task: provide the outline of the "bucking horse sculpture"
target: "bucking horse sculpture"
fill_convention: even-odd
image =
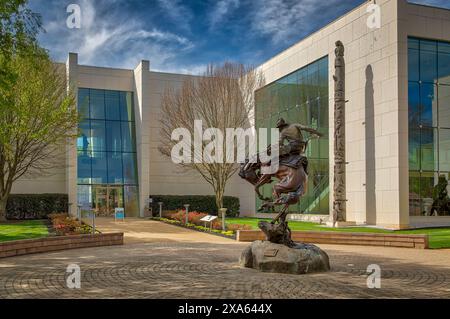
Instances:
[[[246,163],[241,165],[239,176],[254,185],[256,194],[264,203],[260,209],[261,210],[267,209],[272,210],[277,206],[282,206],[281,210],[275,218],[269,223],[261,221],[259,224],[260,229],[265,233],[268,240],[274,243],[281,244],[292,247],[296,244],[291,239],[291,233],[287,223],[286,218],[289,212],[289,206],[298,203],[300,199],[305,193],[307,187],[308,175],[308,160],[305,153],[310,138],[315,137],[320,137],[323,135],[316,130],[300,124],[289,124],[282,118],[277,121],[277,127],[280,131],[280,136],[279,143],[275,146],[279,148],[278,154],[279,158],[279,167],[276,172],[265,174],[263,168],[271,166],[271,160],[264,162],[260,160],[261,156],[258,154],[256,159],[246,161]],[[273,198],[266,198],[261,194],[260,189],[262,186],[272,182],[272,178],[276,178],[278,181],[273,187]],[[302,130],[311,134],[307,140],[303,138]],[[269,145],[267,155],[275,154]]]

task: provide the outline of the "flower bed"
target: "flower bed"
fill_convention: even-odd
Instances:
[[[58,214],[50,214],[49,216],[52,226],[58,236],[76,235],[85,234],[91,234],[92,230],[91,226],[88,225],[71,217],[67,214],[60,213]]]
[[[247,225],[231,224],[226,225],[227,230],[222,230],[222,225],[221,220],[217,219],[212,222],[210,230],[209,224],[205,225],[206,223],[200,220],[209,214],[198,212],[189,212],[188,217],[188,224],[185,223],[186,217],[186,212],[183,210],[179,210],[173,213],[165,214],[165,218],[153,218],[154,220],[158,220],[164,222],[174,225],[180,226],[199,231],[206,232],[223,236],[230,238],[236,238],[236,232],[239,230],[250,230],[251,226]]]

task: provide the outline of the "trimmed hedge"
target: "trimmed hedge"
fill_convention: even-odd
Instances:
[[[163,202],[163,211],[183,209],[185,204],[190,204],[189,211],[194,211],[207,213],[211,215],[217,215],[218,213],[215,200],[215,196],[199,195],[152,195],[153,203],[151,205],[154,216],[159,215],[159,206],[158,202]],[[227,217],[235,217],[239,216],[240,206],[239,198],[229,196],[225,196],[223,201],[224,203],[224,207],[227,208]]]
[[[56,213],[64,213],[68,212],[68,194],[13,194],[8,197],[6,212],[7,219],[14,220],[47,219],[49,214]]]

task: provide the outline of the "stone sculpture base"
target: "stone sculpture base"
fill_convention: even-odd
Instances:
[[[292,248],[285,245],[272,243],[268,241],[255,241],[243,251],[240,260],[241,267],[253,268],[265,272],[293,274],[304,274],[318,272],[325,272],[330,270],[329,258],[327,254],[318,247],[311,244],[296,244]]]

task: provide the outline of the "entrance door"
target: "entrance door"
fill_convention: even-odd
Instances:
[[[123,187],[119,186],[101,185],[94,185],[93,188],[93,199],[94,209],[98,216],[114,216],[115,208],[123,208]]]

